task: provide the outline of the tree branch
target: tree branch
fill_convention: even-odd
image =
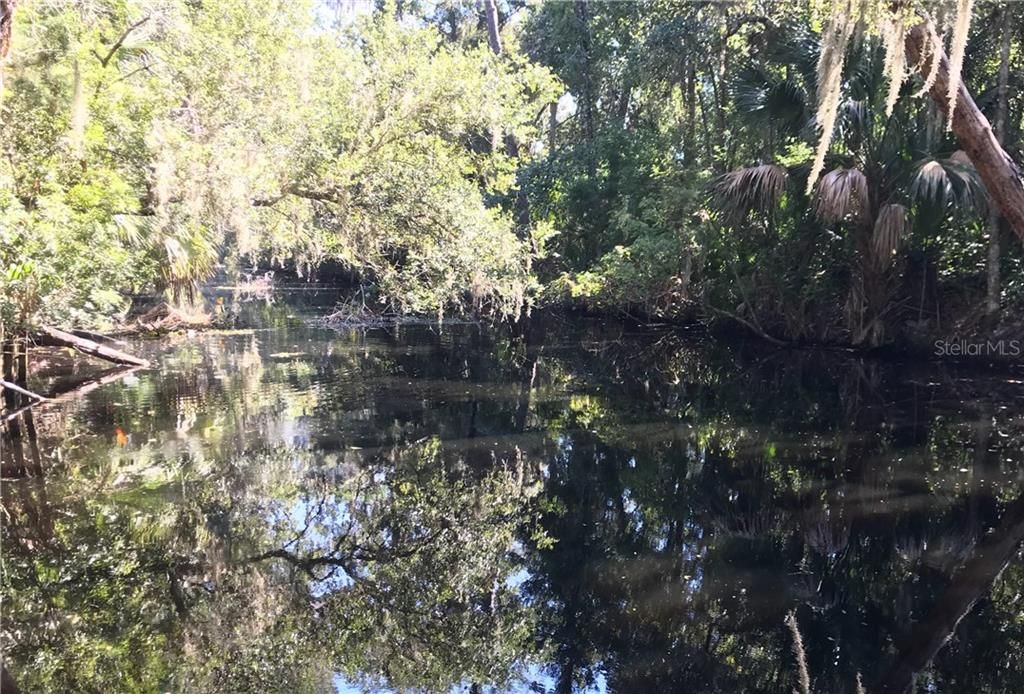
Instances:
[[[761,15],[748,14],[737,17],[727,24],[726,39],[730,38],[741,30],[746,24],[755,23],[760,23],[766,28],[770,29],[776,27],[769,17]]]
[[[150,15],[146,16],[128,27],[124,31],[114,43],[108,51],[105,56],[101,57],[95,50],[93,53],[105,69],[115,54],[122,46],[129,35],[135,30],[150,20]]]
[[[33,398],[39,401],[44,401],[49,399],[37,394],[8,381],[0,379],[0,388],[4,388],[9,389],[15,392],[28,397]]]
[[[988,120],[978,108],[962,79],[950,73],[948,60],[941,46],[930,46],[928,25],[923,22],[913,27],[907,34],[905,44],[908,65],[916,66],[922,75],[927,75],[935,61],[939,61],[937,75],[929,92],[943,114],[948,115],[949,105],[948,93],[951,79],[959,79],[957,103],[952,119],[952,129],[959,145],[967,154],[982,180],[989,195],[995,202],[1007,223],[1020,239],[1024,242],[1024,183],[1019,169],[997,140]]]
[[[283,188],[280,194],[270,198],[259,198],[251,201],[252,205],[258,207],[272,207],[288,196],[292,196],[314,201],[339,203],[343,201],[341,191],[335,190],[328,190],[324,191],[307,189],[297,185],[292,185]]]

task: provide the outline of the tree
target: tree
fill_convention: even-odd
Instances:
[[[997,100],[994,121],[994,133],[1000,145],[1004,146],[1006,139],[1006,123],[1008,116],[1008,89],[1011,40],[1010,13],[1009,8],[1004,7],[1000,13],[1001,23],[1000,59],[997,81]],[[999,311],[1001,295],[1000,273],[1001,251],[1001,232],[999,211],[993,207],[989,215],[989,246],[987,262],[987,288],[986,311],[991,317]]]
[[[878,346],[891,339],[891,329],[903,316],[891,314],[896,295],[912,270],[902,261],[906,249],[926,247],[944,225],[964,225],[983,209],[980,180],[962,151],[949,152],[952,143],[942,136],[941,124],[929,110],[906,102],[888,114],[883,48],[869,41],[848,51],[836,110],[839,115],[836,136],[832,138],[826,172],[810,196],[805,195],[807,171],[815,166],[802,137],[813,125],[810,109],[816,76],[806,55],[814,55],[817,42],[811,37],[786,41],[780,37],[770,54],[747,65],[731,83],[745,120],[754,128],[768,128],[774,133],[775,145],[763,162],[721,176],[715,184],[714,201],[729,235],[741,234],[755,224],[765,235],[716,243],[715,262],[723,262],[736,280],[729,294],[715,299],[714,309],[759,331],[794,340],[806,339],[837,319],[814,314],[843,306],[842,322],[852,344]],[[816,266],[849,268],[842,290],[835,286],[835,275],[823,271],[809,279],[808,268]],[[838,231],[831,243],[820,235],[821,227]],[[718,243],[727,257],[718,259]]]
[[[17,6],[17,0],[3,0],[0,4],[0,62],[6,58],[9,51],[14,12]],[[0,91],[2,91],[2,76],[0,76]]]
[[[227,0],[195,6],[153,2],[137,6],[31,2],[19,10],[21,25],[34,30],[17,33],[3,116],[9,155],[0,197],[5,257],[4,322],[17,331],[28,323],[99,324],[126,310],[124,294],[157,289],[176,301],[189,300],[219,262],[287,264],[305,274],[327,260],[341,263],[378,289],[380,304],[420,313],[476,309],[514,316],[530,301],[529,244],[515,234],[510,212],[490,203],[513,188],[519,152],[475,152],[476,141],[496,124],[514,141],[533,137],[537,104],[549,102],[556,87],[549,74],[512,56],[490,56],[485,48],[447,44],[434,28],[405,26],[383,11],[335,32],[312,32],[315,15],[306,3],[270,3],[258,9]]]
[[[886,109],[891,112],[905,77],[905,65],[916,66],[924,79],[927,90],[947,117],[949,125],[981,176],[989,193],[1016,234],[1024,241],[1024,187],[1019,170],[994,136],[989,122],[977,107],[960,78],[973,8],[972,0],[960,1],[951,21],[951,59],[947,59],[942,43],[932,22],[914,16],[915,10],[904,2],[862,7],[861,0],[840,0],[833,3],[818,67],[819,82],[817,120],[822,133],[808,183],[808,192],[812,189],[822,171],[835,124],[846,49],[864,15],[871,12],[868,24],[884,38],[887,52],[886,74],[891,86]]]
[[[955,88],[958,94],[955,112],[950,116],[953,131],[962,147],[967,153],[985,184],[986,189],[1015,233],[1024,241],[1024,186],[1019,169],[1002,148],[985,116],[979,110],[965,87],[960,84]],[[929,91],[945,114],[952,108],[946,98],[952,85],[959,82],[951,73],[945,56],[938,48],[932,48],[931,60],[938,63],[936,76]],[[907,56],[924,71],[925,42],[928,35],[926,25],[918,24],[907,35]]]

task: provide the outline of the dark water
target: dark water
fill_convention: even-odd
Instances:
[[[24,692],[510,691],[519,692],[800,692],[803,670],[814,692],[886,691],[1015,692],[1024,688],[1024,576],[1017,552],[1024,535],[1024,377],[1018,371],[972,372],[961,367],[873,362],[838,354],[768,350],[764,345],[728,345],[607,322],[540,320],[524,341],[477,325],[411,326],[333,332],[304,321],[304,308],[280,302],[245,306],[238,329],[133,344],[158,364],[20,415],[4,425],[2,644],[6,669]],[[44,391],[69,385],[39,374],[33,384]]]

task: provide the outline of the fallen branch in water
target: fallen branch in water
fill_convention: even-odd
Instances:
[[[323,318],[322,322],[329,327],[337,329],[356,327],[360,328],[373,327],[380,327],[393,324],[403,316],[391,306],[376,306],[373,301],[368,303],[364,290],[360,289],[357,293],[346,300],[338,303],[333,312]]]
[[[143,367],[150,366],[148,361],[116,349],[56,328],[43,327],[35,337],[35,342],[41,345],[69,347],[85,354],[99,358],[116,364]]]
[[[22,387],[8,381],[0,379],[0,387],[11,390],[22,395],[35,399],[38,401],[47,401],[49,398],[39,395]]]
[[[41,402],[62,402],[80,397],[104,385],[110,384],[138,371],[144,367],[131,367],[114,369],[83,381],[79,381],[64,389],[56,391],[48,396],[33,395],[37,400],[7,414],[3,418],[3,422],[10,421]]]
[[[209,328],[217,321],[202,309],[178,308],[164,302],[155,306],[136,318],[134,322],[123,329],[119,334],[126,335],[141,333],[166,333],[187,330],[200,330]],[[222,317],[219,312],[223,309],[222,304],[217,304],[218,317]]]
[[[739,323],[761,338],[776,345],[783,346],[787,345],[788,343],[769,334],[758,325],[735,314],[715,307],[710,307],[713,312]]]
[[[115,344],[121,346],[128,346],[126,342],[115,337],[94,331],[82,329],[75,329],[67,331],[78,337],[94,340],[99,343],[106,343]]]
[[[51,394],[48,399],[55,402],[78,398],[100,387],[117,381],[144,368],[140,366],[137,367],[114,369],[75,384],[70,388]]]

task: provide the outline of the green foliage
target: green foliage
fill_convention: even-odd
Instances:
[[[871,36],[858,34],[847,49],[838,97],[838,117],[824,173],[831,176],[812,197],[805,192],[818,135],[813,105],[818,101],[818,61],[822,40],[821,7],[811,10],[793,3],[588,3],[547,3],[529,16],[521,43],[532,58],[554,70],[572,94],[560,104],[554,151],[530,168],[534,215],[557,229],[549,258],[538,266],[554,300],[574,298],[597,309],[686,316],[688,300],[713,321],[735,322],[783,339],[875,345],[901,338],[908,330],[973,321],[964,301],[978,301],[986,270],[985,197],[975,173],[944,126],[944,118],[930,100],[905,98],[920,86],[913,77],[891,114],[884,46]],[[1000,32],[976,24],[965,70],[967,85],[991,117]],[[658,300],[681,267],[658,257],[658,263],[639,261],[671,237],[687,239],[679,247],[693,273],[687,292],[667,311]],[[1024,109],[1011,96],[1007,132],[1017,138]],[[1015,243],[1003,252],[1002,265],[1017,264],[1021,248]],[[622,220],[641,219],[651,228],[640,229]],[[841,185],[856,180],[862,196]],[[1020,63],[1019,51],[1012,51],[1011,69]],[[833,172],[859,171],[865,179]],[[1008,277],[1006,288],[1013,296],[1015,281]]]
[[[121,292],[135,289],[144,275],[143,269],[134,265],[137,261],[122,242],[122,237],[116,227],[97,219],[97,207],[75,207],[77,201],[104,196],[113,189],[80,185],[69,191],[68,199],[58,195],[38,200],[34,209],[26,210],[16,203],[6,208],[0,216],[0,294],[0,321],[7,326],[23,326],[32,321],[79,324],[95,322],[98,317],[116,316],[126,308],[127,300]]]
[[[3,320],[17,327],[33,322],[89,323],[118,315],[128,294],[145,289],[165,290],[179,300],[212,275],[219,261],[286,264],[304,272],[327,260],[339,261],[379,289],[383,301],[411,313],[474,309],[517,315],[530,299],[528,229],[517,235],[509,212],[494,204],[509,199],[520,159],[490,148],[490,132],[497,130],[524,142],[534,137],[536,109],[558,94],[551,73],[515,55],[495,56],[485,46],[451,45],[434,29],[400,22],[392,12],[381,11],[334,30],[320,27],[313,7],[306,3],[217,0],[200,4],[170,1],[53,3],[23,2],[18,12],[2,111],[9,166],[0,174],[0,211],[6,268],[32,266],[33,277],[4,286]]]
[[[319,219],[299,256],[312,264],[326,258],[341,260],[377,283],[385,298],[401,310],[419,312],[459,309],[467,299],[498,314],[517,314],[528,298],[528,246],[515,234],[510,214],[485,204],[483,196],[508,195],[516,164],[502,152],[488,151],[484,137],[495,127],[517,138],[529,138],[535,104],[551,98],[553,81],[543,70],[493,56],[485,46],[469,49],[446,44],[433,28],[403,29],[392,16],[382,12],[361,22],[341,44],[318,51],[319,60],[331,63],[334,83],[324,95],[343,94],[321,120],[303,124],[312,132],[305,149],[331,151],[329,158],[317,154],[291,175],[302,184],[282,188],[286,199],[274,205],[273,212]],[[272,232],[267,239],[271,255],[281,255],[278,240]],[[278,228],[286,235],[285,248],[295,245],[285,229]]]
[[[901,97],[891,111],[886,50],[868,33],[848,45],[839,82],[836,126],[818,195],[803,194],[819,133],[815,121],[824,9],[753,0],[723,5],[673,2],[497,3],[502,53],[489,47],[483,11],[456,3],[380,3],[370,12],[351,12],[310,2],[145,0],[25,1],[18,5],[2,103],[6,163],[0,170],[0,231],[4,239],[2,319],[19,330],[31,322],[94,323],[117,319],[137,292],[162,291],[183,300],[222,267],[275,266],[309,276],[325,263],[341,264],[381,309],[422,314],[481,312],[512,317],[538,300],[574,300],[602,310],[629,310],[661,316],[731,316],[781,338],[882,344],[912,322],[949,323],[940,296],[961,289],[968,304],[985,278],[984,195],[933,104]],[[984,109],[994,110],[991,84],[1000,67],[997,32],[976,20],[963,74]],[[1019,139],[1022,104],[1016,86],[1022,52],[1012,50],[1007,138]],[[837,185],[855,179],[837,170],[860,172],[868,198],[859,214]],[[1007,271],[1021,261],[1016,244],[1000,258]],[[1021,294],[1011,274],[1006,297]]]
[[[566,292],[568,299],[579,301],[588,306],[613,311],[637,308],[643,315],[681,317],[691,301],[690,288],[691,265],[695,247],[693,239],[680,238],[676,235],[647,233],[637,236],[635,241],[627,246],[617,246],[602,257],[592,269],[578,273],[564,275],[549,285],[548,292]]]

